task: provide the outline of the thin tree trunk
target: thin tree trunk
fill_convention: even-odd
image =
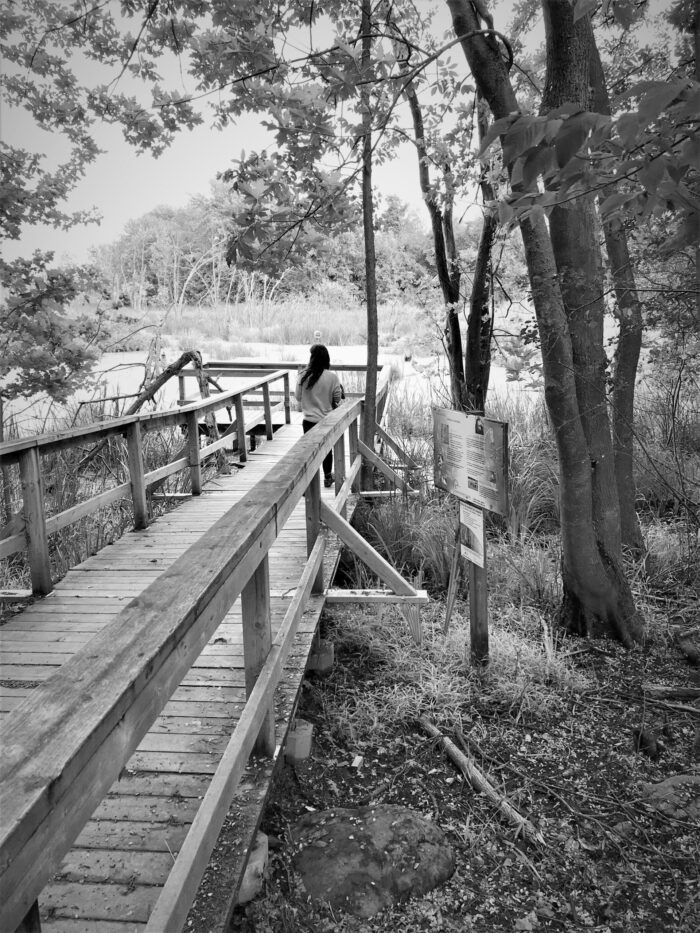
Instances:
[[[620,514],[621,543],[638,555],[644,550],[644,544],[636,509],[636,491],[633,450],[634,436],[634,405],[637,370],[641,348],[643,329],[642,312],[629,253],[626,231],[622,226],[613,227],[610,222],[603,220],[603,228],[609,265],[613,281],[617,303],[616,315],[619,323],[619,335],[615,358],[612,398],[612,416],[615,471]],[[593,41],[591,51],[591,69],[590,80],[593,93],[592,107],[596,112],[611,115],[611,108],[603,68],[597,48]]]
[[[488,178],[484,166],[479,183],[485,212],[480,237],[470,299],[470,308],[467,325],[467,338],[465,352],[465,365],[468,399],[471,410],[484,414],[489,381],[491,360],[491,343],[493,328],[491,272],[493,249],[498,229],[498,220],[495,214],[486,208],[487,202],[495,200],[495,192]],[[483,142],[487,129],[487,121],[481,96],[477,91],[476,113],[479,140]]]
[[[418,161],[419,179],[422,195],[430,216],[436,267],[445,305],[445,344],[450,373],[451,394],[453,407],[458,410],[468,410],[469,404],[464,374],[461,331],[459,318],[460,282],[461,274],[456,253],[451,209],[441,210],[431,183],[422,112],[413,84],[409,82],[404,92],[409,104],[412,116]]]
[[[376,260],[374,230],[374,213],[372,183],[372,118],[369,80],[361,85],[363,141],[362,195],[367,314],[367,367],[365,391],[365,403],[362,425],[362,439],[369,448],[373,450],[375,433],[378,348],[378,323],[376,277]],[[362,0],[361,15],[362,50],[361,58],[362,74],[368,79],[369,75],[372,40],[371,31],[371,0]],[[366,462],[363,466],[363,488],[372,489],[372,468]]]

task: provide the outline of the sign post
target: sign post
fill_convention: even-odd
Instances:
[[[468,572],[470,603],[470,639],[472,664],[484,664],[488,663],[488,612],[487,553],[483,511],[487,509],[506,516],[508,507],[507,484],[507,460],[508,424],[480,416],[447,409],[434,409],[434,484],[460,498],[459,534],[458,543],[460,555],[468,560]]]

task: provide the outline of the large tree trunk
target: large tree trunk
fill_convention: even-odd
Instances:
[[[372,115],[370,103],[370,86],[369,79],[361,85],[363,136],[362,198],[365,264],[365,290],[367,306],[367,367],[365,393],[365,404],[362,422],[362,440],[369,448],[373,450],[375,433],[378,348],[378,327],[373,193],[372,188]],[[363,74],[369,71],[372,38],[371,33],[371,0],[362,0],[361,17],[362,49],[361,63]],[[372,489],[371,470],[370,464],[363,464],[363,488]]]
[[[607,523],[609,516],[607,505],[593,502],[594,472],[578,398],[573,343],[551,240],[543,217],[532,215],[519,221],[541,342],[546,401],[555,431],[559,461],[563,570],[566,583],[566,596],[562,608],[562,619],[569,625],[588,634],[612,634],[629,646],[639,637],[639,625],[626,582],[614,566],[611,571],[607,553],[599,548],[595,518],[599,516]],[[448,0],[456,35],[464,37],[461,44],[478,88],[497,120],[519,109],[496,38],[490,35],[474,35],[479,29],[479,21],[470,0]]]
[[[643,551],[644,544],[636,509],[636,490],[633,453],[634,433],[634,404],[637,370],[641,348],[643,328],[642,312],[629,253],[626,231],[620,224],[616,227],[603,219],[603,227],[608,260],[617,302],[616,315],[620,327],[615,357],[612,396],[612,416],[615,471],[620,512],[620,524],[622,544],[638,555]],[[595,42],[591,46],[591,66],[590,81],[593,94],[591,104],[594,111],[610,116],[611,108],[603,68]]]
[[[614,455],[607,404],[604,341],[604,284],[594,194],[582,196],[564,206],[555,207],[550,216],[550,234],[571,336],[578,405],[589,452],[593,498],[593,519],[598,548],[607,574],[616,585],[623,615],[632,622],[636,616],[633,598],[622,568],[621,528]],[[591,72],[595,43],[589,17],[584,15],[574,22],[573,8],[569,0],[543,0],[546,39],[547,73],[541,111],[543,115],[569,102],[590,110],[591,96]],[[563,583],[575,627],[583,632],[589,631],[588,607],[581,603],[568,581],[566,565]]]

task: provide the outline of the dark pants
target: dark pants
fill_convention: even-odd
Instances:
[[[323,472],[326,477],[332,475],[333,465],[333,454],[331,450],[323,460]],[[306,433],[317,424],[316,423],[305,419],[302,420],[303,433]]]

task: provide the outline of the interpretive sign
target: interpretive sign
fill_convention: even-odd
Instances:
[[[460,503],[460,555],[479,567],[484,569],[485,559],[485,544],[484,513],[482,508],[466,503]]]
[[[507,515],[508,505],[507,484],[507,423],[497,421],[453,410],[434,408],[433,412],[434,422],[434,484],[468,502],[502,515]]]

